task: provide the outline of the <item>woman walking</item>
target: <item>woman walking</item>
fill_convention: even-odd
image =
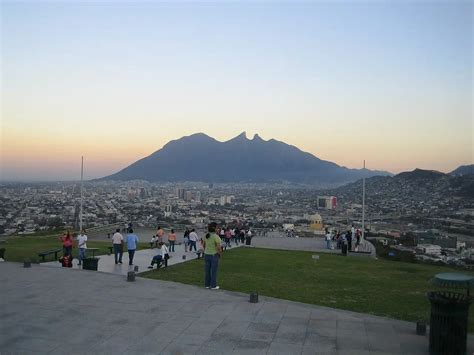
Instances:
[[[221,241],[220,237],[216,233],[217,225],[214,221],[208,225],[208,232],[203,242],[205,262],[205,288],[210,289],[216,290],[220,288],[217,284],[217,279],[218,265],[222,250],[221,247]]]

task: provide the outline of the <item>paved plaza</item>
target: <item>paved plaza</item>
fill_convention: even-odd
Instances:
[[[198,354],[407,354],[426,354],[428,347],[428,336],[416,336],[413,323],[259,296],[259,303],[249,303],[249,295],[223,290],[216,291],[183,284],[139,278],[134,282],[127,282],[125,276],[84,270],[51,267],[33,264],[31,268],[25,268],[19,263],[1,262],[0,267],[0,320],[0,354],[7,354]],[[469,340],[470,353],[474,350],[473,341]]]
[[[160,249],[156,248],[152,249],[136,250],[134,257],[133,266],[129,266],[129,257],[127,252],[123,253],[122,264],[115,264],[115,258],[113,254],[109,255],[104,255],[96,256],[99,258],[98,267],[98,271],[108,273],[123,275],[127,275],[128,271],[133,271],[135,267],[138,267],[138,272],[147,271],[153,256],[160,254]],[[171,257],[168,261],[168,266],[195,259],[197,259],[197,255],[194,251],[190,252],[185,252],[184,245],[175,245],[175,252],[170,253]],[[63,267],[59,261],[53,261],[45,263],[41,265],[56,267]],[[73,269],[82,269],[82,266],[78,266],[78,259],[73,259]],[[92,256],[90,252],[88,252],[87,257]]]

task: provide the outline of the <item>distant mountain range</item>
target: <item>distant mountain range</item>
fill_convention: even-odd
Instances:
[[[380,176],[391,176],[389,172],[364,169],[349,169],[328,161],[322,160],[313,155],[288,144],[272,139],[265,141],[257,135],[249,140],[244,132],[227,142],[220,142],[202,133],[195,134],[171,141],[161,149],[114,174],[98,180],[139,180],[173,182],[187,181],[214,182],[281,182],[314,183],[333,185],[339,185],[357,180],[363,177]]]
[[[465,199],[470,200],[474,199],[474,174],[457,175],[452,173],[446,174],[437,171],[416,169],[409,172],[403,172],[392,177],[386,176],[377,176],[366,179],[366,183],[367,195],[373,198],[378,198],[387,201],[391,199],[403,199],[405,202],[409,200],[422,201],[427,205],[434,204],[435,201],[453,198]],[[361,197],[362,185],[362,181],[361,180],[339,187],[328,192],[340,196],[352,196]]]

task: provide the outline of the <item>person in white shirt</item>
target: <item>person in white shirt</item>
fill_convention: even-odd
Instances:
[[[192,251],[193,247],[195,252],[197,251],[196,244],[197,243],[199,239],[197,234],[195,231],[195,229],[192,229],[189,235],[189,251]]]
[[[113,249],[114,247],[115,264],[119,264],[118,263],[122,264],[123,246],[124,240],[123,236],[120,232],[120,229],[116,229],[116,231],[112,237]]]
[[[88,238],[87,237],[86,232],[84,229],[80,232],[82,233],[77,237],[77,242],[79,253],[78,257],[79,261],[78,265],[81,265],[83,260],[86,258],[86,253],[87,245],[86,243]]]
[[[168,264],[169,255],[169,251],[168,248],[165,243],[161,243],[161,253],[162,259],[164,262],[164,267],[167,268]]]

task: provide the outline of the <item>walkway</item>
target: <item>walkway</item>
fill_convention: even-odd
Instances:
[[[252,238],[252,245],[256,247],[274,249],[293,250],[310,251],[326,253],[341,254],[341,249],[327,249],[326,242],[323,237],[305,238],[291,238],[284,236],[277,236],[277,234],[273,234],[272,236],[264,237],[256,237]],[[375,257],[375,248],[371,243],[364,240],[364,250],[371,251],[371,255],[369,256]],[[356,256],[358,253],[349,253],[350,256]]]
[[[124,276],[97,272],[35,265],[25,269],[18,263],[2,262],[0,266],[0,345],[1,354],[92,354],[322,354],[427,354],[428,336],[416,336],[413,323],[263,297],[258,304],[248,303],[248,295],[221,290],[215,291],[183,284],[138,278],[136,282],[126,282]],[[470,337],[469,354],[474,350],[474,344]]]
[[[100,259],[98,263],[98,271],[108,273],[123,275],[127,275],[128,271],[133,271],[135,267],[138,267],[138,272],[146,271],[153,257],[159,253],[159,249],[156,248],[152,249],[137,250],[134,257],[134,266],[128,266],[128,254],[126,251],[123,255],[123,264],[115,264],[115,260],[114,255],[102,255],[98,256]],[[185,252],[183,243],[182,245],[175,245],[175,252],[170,253],[171,257],[168,261],[168,265],[174,265],[179,263],[197,258],[197,254],[194,252]],[[57,267],[62,267],[61,263],[57,261],[42,263],[41,265]],[[78,259],[73,259],[73,269],[82,269],[82,267],[78,265]],[[182,259],[184,255],[187,259]]]

